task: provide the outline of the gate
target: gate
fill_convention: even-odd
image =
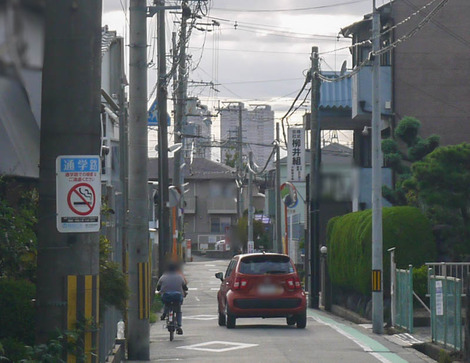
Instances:
[[[395,280],[394,297],[393,295],[395,312],[394,321],[394,325],[398,326],[405,329],[411,334],[413,331],[413,277],[412,266],[410,265],[408,270],[402,269],[395,269]]]
[[[454,277],[441,276],[431,275],[429,279],[429,287],[431,306],[431,320],[432,338],[433,342],[439,343],[458,351],[462,351],[463,345],[462,323],[461,308],[462,280]]]

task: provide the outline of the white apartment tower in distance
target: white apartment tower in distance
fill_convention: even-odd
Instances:
[[[265,165],[272,151],[272,143],[274,139],[274,112],[269,105],[253,105],[250,109],[246,109],[242,103],[242,125],[243,155],[247,157],[249,151],[253,151],[253,161],[261,167]],[[221,139],[233,141],[234,148],[221,148],[221,162],[225,163],[227,159],[227,154],[232,155],[237,152],[236,141],[238,140],[239,118],[239,105],[234,103],[229,105],[221,110],[220,117]]]
[[[185,145],[185,157],[189,158],[191,153],[193,157],[211,159],[211,151],[210,144],[212,137],[212,124],[210,112],[208,110],[207,106],[201,104],[197,98],[188,98],[186,105],[186,124],[184,127],[183,132],[186,140]]]

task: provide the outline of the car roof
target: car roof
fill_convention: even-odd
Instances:
[[[285,254],[275,253],[251,253],[249,254],[244,254],[236,255],[241,259],[242,259],[249,256],[251,257],[254,256],[282,256],[290,258],[291,257]]]

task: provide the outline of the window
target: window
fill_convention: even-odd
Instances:
[[[231,275],[233,271],[237,261],[236,260],[232,260],[229,265],[226,272],[225,277],[226,278],[230,277],[230,275]]]
[[[225,233],[226,229],[226,228],[230,227],[231,223],[231,217],[212,217],[211,220],[211,233]]]
[[[293,273],[294,269],[290,261],[290,258],[286,256],[276,256],[265,255],[259,256],[247,257],[241,260],[239,272],[245,274],[253,275],[274,274],[284,274]]]

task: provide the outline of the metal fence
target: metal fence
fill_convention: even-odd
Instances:
[[[462,350],[463,346],[463,331],[461,311],[462,280],[454,277],[430,275],[428,288],[429,287],[431,307],[431,320],[432,340],[445,346],[458,351]]]
[[[470,275],[470,262],[440,262],[436,263],[425,263],[428,268],[428,288],[431,276],[455,277],[462,280],[463,286],[462,296],[465,296],[467,293],[466,289],[465,282]]]
[[[400,269],[395,269],[394,305],[395,308],[394,325],[405,329],[412,334],[413,330],[413,275],[412,266],[410,265],[408,270]]]

